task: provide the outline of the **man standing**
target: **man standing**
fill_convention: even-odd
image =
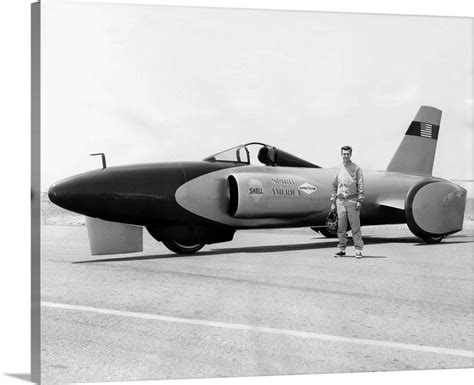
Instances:
[[[341,148],[341,154],[343,162],[339,167],[333,181],[331,199],[331,210],[335,209],[337,203],[338,223],[338,229],[337,233],[339,241],[338,248],[340,249],[335,253],[335,257],[339,257],[347,255],[345,251],[347,242],[347,221],[349,221],[352,231],[352,236],[356,251],[356,259],[362,258],[363,241],[360,226],[360,211],[364,197],[364,186],[362,170],[356,164],[351,161],[352,149],[349,145]]]

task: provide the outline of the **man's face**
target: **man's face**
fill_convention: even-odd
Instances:
[[[341,153],[342,158],[344,163],[347,163],[351,161],[351,155],[352,155],[350,150],[342,150]]]

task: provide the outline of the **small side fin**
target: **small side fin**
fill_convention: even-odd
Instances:
[[[143,228],[140,226],[135,226],[121,223],[105,221],[97,218],[86,217],[86,221],[88,232],[91,254],[92,255],[117,254],[139,252],[143,252]]]
[[[413,174],[432,175],[432,172],[438,137],[442,111],[433,107],[427,106],[421,106],[413,121],[411,123],[403,139],[388,166],[387,171]]]

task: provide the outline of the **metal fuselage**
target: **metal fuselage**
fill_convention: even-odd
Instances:
[[[66,209],[88,216],[110,221],[145,226],[196,225],[204,226],[223,225],[236,229],[315,226],[324,226],[326,216],[329,210],[331,188],[336,169],[279,167],[243,165],[227,162],[180,162],[111,167],[88,172],[65,179],[50,187],[49,196],[52,202]],[[362,225],[405,223],[404,202],[408,192],[413,185],[425,179],[439,179],[425,176],[408,175],[384,171],[364,171],[366,197],[361,212]],[[262,189],[260,200],[251,202],[255,208],[269,203],[274,207],[294,207],[299,202],[309,208],[296,215],[291,209],[278,215],[262,215],[252,218],[233,216],[229,213],[230,197],[228,176],[232,175],[238,178],[247,174],[270,180]],[[303,191],[306,185],[312,186],[311,192]]]

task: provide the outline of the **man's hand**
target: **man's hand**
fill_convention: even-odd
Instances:
[[[331,210],[335,210],[336,208],[336,206],[333,202],[331,205]]]
[[[361,202],[357,202],[356,205],[356,210],[359,211],[361,209],[362,205],[362,203]]]

